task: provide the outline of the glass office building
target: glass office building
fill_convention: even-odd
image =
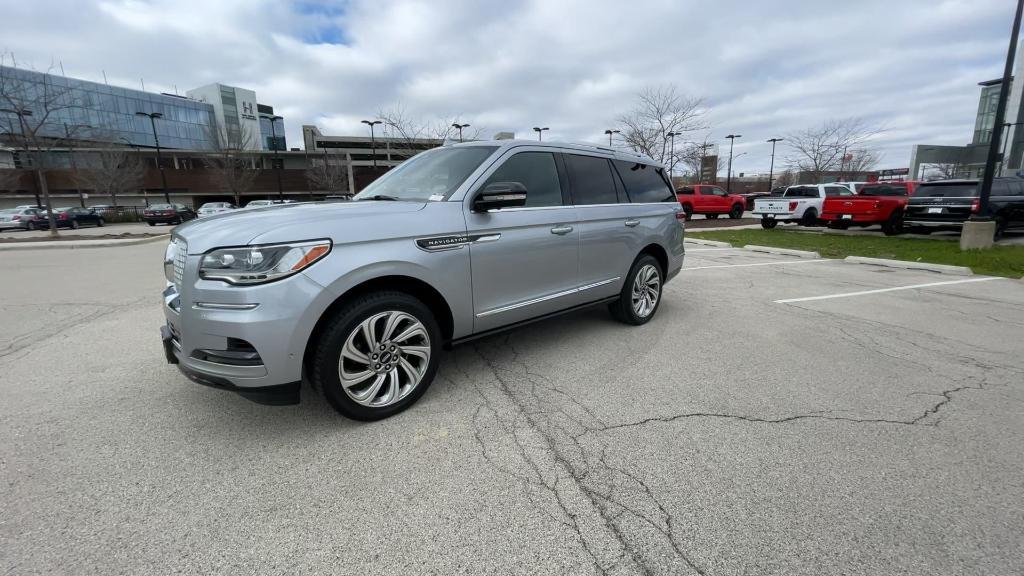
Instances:
[[[55,138],[71,138],[76,140],[148,147],[155,147],[152,125],[149,118],[136,115],[136,112],[159,113],[163,116],[154,123],[161,147],[191,150],[210,149],[210,130],[214,122],[213,107],[209,104],[180,96],[152,93],[32,71],[0,66],[0,89],[18,99],[20,107],[33,113],[24,119],[32,128],[40,124],[39,135]],[[0,134],[21,130],[18,115],[0,111]],[[51,99],[40,94],[59,95],[56,106],[48,106],[52,113],[31,108],[48,108],[41,102]],[[8,102],[0,102],[0,110],[8,108]]]

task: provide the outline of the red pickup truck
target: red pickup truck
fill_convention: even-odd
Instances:
[[[832,196],[825,199],[820,217],[830,228],[845,229],[851,226],[867,226],[880,223],[883,231],[887,236],[902,233],[903,216],[909,197],[919,183],[915,181],[899,182],[872,183],[863,185],[856,196]]]
[[[708,184],[694,184],[678,188],[676,192],[677,198],[682,206],[687,220],[694,214],[704,214],[706,218],[713,219],[722,214],[728,214],[731,219],[741,218],[746,206],[746,199],[736,194],[729,194],[719,186]]]

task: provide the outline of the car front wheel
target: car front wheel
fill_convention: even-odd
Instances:
[[[35,231],[37,228],[37,226],[35,222],[30,221],[27,225],[27,230],[31,231]]]
[[[761,225],[763,229],[774,229],[777,225],[778,221],[774,219],[762,218]]]
[[[741,218],[744,211],[744,207],[739,204],[735,204],[732,208],[729,213],[729,217],[732,219],[737,219]]]
[[[80,225],[78,221],[76,220],[71,220],[69,227],[75,230],[79,229]]]
[[[105,226],[105,222],[103,218],[102,217],[97,220],[97,226],[99,227],[103,227]]]
[[[657,259],[645,253],[635,261],[625,281],[619,299],[609,304],[609,309],[613,317],[620,322],[633,325],[641,325],[649,321],[655,314],[660,304],[663,284],[663,273]]]
[[[442,341],[440,329],[431,311],[419,299],[401,292],[383,291],[362,295],[336,313],[320,336],[312,363],[312,383],[339,413],[355,420],[370,421],[385,418],[398,413],[412,405],[422,396],[433,380],[437,370]]]

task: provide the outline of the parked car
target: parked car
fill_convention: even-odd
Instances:
[[[738,194],[729,194],[723,189],[716,185],[704,184],[682,186],[676,190],[676,195],[683,208],[687,221],[691,218],[693,214],[703,214],[706,218],[714,219],[723,214],[728,214],[730,218],[737,219],[741,217],[746,207],[746,200]]]
[[[885,235],[894,235],[902,232],[904,212],[909,196],[918,184],[915,180],[906,182],[872,183],[863,185],[855,196],[832,196],[825,199],[820,217],[832,228],[845,229],[851,226],[865,226],[880,224]]]
[[[296,202],[293,200],[281,200],[253,200],[246,204],[245,209],[265,207],[275,205],[290,204]]]
[[[12,228],[16,229],[35,230],[38,226],[38,221],[41,216],[42,212],[35,208],[14,208],[8,209],[0,210],[0,230]]]
[[[150,206],[143,211],[143,219],[148,225],[153,226],[159,223],[170,224],[178,224],[196,218],[197,214],[190,208],[182,204],[173,203],[169,204],[154,204]]]
[[[196,382],[238,392],[261,403],[296,403],[304,375],[338,412],[358,420],[374,420],[392,415],[414,404],[434,379],[443,347],[572,310],[606,303],[615,319],[630,325],[643,325],[657,313],[664,284],[680,272],[683,260],[683,229],[678,220],[682,212],[663,167],[645,157],[596,147],[512,140],[464,143],[424,151],[379,178],[349,202],[299,204],[286,210],[251,210],[213,221],[198,219],[175,229],[163,260],[169,285],[162,295],[166,324],[160,328],[166,358]]]
[[[64,227],[73,229],[77,229],[84,225],[91,225],[101,227],[105,226],[105,221],[102,216],[89,208],[77,207],[63,207],[54,209],[53,213],[55,223],[58,228]],[[40,214],[40,219],[36,221],[38,227],[43,228],[49,228],[49,221],[47,213],[45,211]]]
[[[203,217],[228,212],[236,209],[232,204],[225,202],[210,202],[202,205],[197,212],[197,217]]]
[[[909,232],[928,233],[935,230],[960,230],[964,222],[980,210],[979,185],[978,180],[945,180],[921,183],[908,201],[904,221]],[[1007,230],[1024,228],[1024,179],[1017,177],[997,177],[993,181],[989,204],[990,212],[996,223],[995,238],[999,240]]]
[[[35,205],[18,205],[20,206],[15,206],[15,209],[23,210],[24,209],[30,209],[45,210],[45,206]]]
[[[818,217],[821,213],[825,198],[831,196],[853,196],[854,192],[845,186],[834,184],[818,184],[814,185],[799,185],[787,187],[781,197],[773,196],[755,201],[754,215],[761,217],[762,228],[769,229],[775,228],[778,222],[797,222],[805,226],[813,226],[818,224]]]

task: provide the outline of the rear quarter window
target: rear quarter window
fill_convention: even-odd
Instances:
[[[978,183],[956,183],[950,184],[938,183],[930,184],[921,184],[913,193],[913,198],[942,197],[976,197],[978,194]]]
[[[907,196],[907,184],[892,184],[890,185],[871,185],[863,186],[858,194],[868,196]]]
[[[641,163],[618,160],[614,160],[613,163],[625,186],[630,202],[635,203],[672,202],[676,199],[663,168]]]

